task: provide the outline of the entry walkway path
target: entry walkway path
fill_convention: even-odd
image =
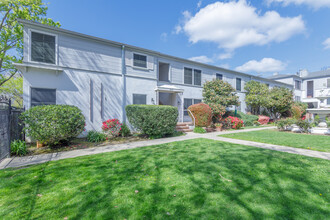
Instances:
[[[114,145],[110,145],[106,146],[83,149],[53,153],[30,156],[6,158],[0,164],[0,169],[3,169],[11,167],[21,167],[36,164],[45,163],[45,162],[77,157],[102,153],[116,151],[148,146],[168,143],[177,141],[181,141],[199,138],[205,138],[220,141],[228,142],[238,144],[251,146],[273,150],[296,154],[313,157],[330,160],[330,153],[309,150],[289,147],[255,142],[242,140],[233,139],[221,137],[217,135],[224,134],[237,133],[244,132],[261,130],[268,129],[273,129],[276,127],[261,127],[263,128],[244,129],[240,130],[236,130],[221,132],[216,132],[204,134],[188,133],[184,136],[174,137],[143,141]]]

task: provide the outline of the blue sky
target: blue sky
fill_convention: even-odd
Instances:
[[[330,65],[330,0],[250,0],[226,1],[194,0],[184,1],[162,0],[143,0],[139,1],[133,0],[48,0],[49,4],[48,16],[61,23],[63,28],[79,32],[157,51],[175,56],[182,57],[257,75],[270,76],[275,72],[292,74],[301,69],[306,69],[310,71],[317,71]]]

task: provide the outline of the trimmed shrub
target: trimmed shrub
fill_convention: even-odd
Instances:
[[[28,151],[27,152],[27,147],[25,141],[19,140],[15,140],[13,141],[12,141],[10,146],[11,148],[11,154],[13,155],[22,156],[26,155]]]
[[[115,137],[119,136],[119,134],[121,130],[122,123],[117,119],[108,119],[108,120],[103,122],[102,126],[102,130],[109,136]]]
[[[89,131],[87,135],[87,141],[90,142],[104,142],[106,139],[106,134],[100,132],[94,131]]]
[[[195,127],[193,131],[195,133],[206,133],[206,130],[204,128],[200,127]]]
[[[24,129],[27,135],[31,137],[35,140],[39,141],[43,144],[52,146],[57,144],[66,143],[70,141],[76,137],[84,131],[85,119],[81,111],[78,107],[74,106],[66,105],[45,105],[41,106],[37,106],[33,107],[26,111],[21,114],[21,119],[25,125]]]
[[[189,106],[188,111],[189,109],[195,118],[195,126],[200,127],[206,127],[210,125],[212,120],[212,110],[209,105],[208,105],[204,103],[200,103],[196,104]],[[188,112],[190,117],[194,120],[189,111]]]
[[[231,128],[235,129],[239,129],[243,127],[244,123],[243,125],[243,120],[239,119],[238,117],[234,117],[230,116],[225,119],[225,120],[227,124],[230,124]]]
[[[296,123],[297,126],[301,128],[302,132],[307,133],[308,133],[309,129],[311,128],[311,124],[306,120],[298,119]]]
[[[163,137],[167,135],[171,135],[174,133],[178,118],[178,110],[175,106],[159,105],[127,105],[125,109],[126,109],[127,118],[132,126],[143,134],[147,135],[153,138],[158,138]]]
[[[292,118],[285,118],[287,119],[282,119],[275,122],[275,126],[276,125],[278,129],[283,131],[289,129],[287,128],[291,126],[291,125],[296,123],[298,121]]]
[[[123,123],[121,127],[121,129],[119,133],[119,135],[121,135],[123,137],[127,137],[131,135],[131,132],[128,126],[124,123]]]
[[[261,115],[259,115],[258,122],[262,125],[268,124],[268,123],[270,119],[270,117]]]

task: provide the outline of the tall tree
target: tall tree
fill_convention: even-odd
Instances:
[[[61,25],[57,22],[54,22],[51,18],[46,18],[47,8],[46,4],[41,1],[43,0],[1,0],[0,3],[0,87],[10,80],[11,78],[15,76],[18,71],[14,66],[13,63],[18,63],[22,62],[23,48],[23,28],[21,24],[16,19],[23,19],[40,22],[41,23],[59,27]]]
[[[218,79],[214,79],[214,80],[204,83],[203,88],[203,102],[207,104],[211,107],[214,118],[215,117],[219,119],[225,113],[226,107],[229,107],[233,105],[239,105],[239,98],[240,97],[236,96],[235,89],[228,83]]]
[[[255,81],[254,82],[253,80],[246,83],[244,89],[245,87],[246,93],[246,99],[245,97],[246,104],[250,106],[252,114],[260,114],[260,109],[261,107],[265,107],[269,97],[269,89],[267,85],[266,84]]]
[[[280,118],[282,114],[288,111],[290,111],[294,102],[293,97],[293,91],[287,88],[281,87],[273,87],[270,91],[269,98],[266,104],[266,106],[270,113],[272,114],[273,118]]]

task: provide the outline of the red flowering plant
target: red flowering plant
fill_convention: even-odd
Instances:
[[[117,119],[110,119],[108,120],[103,122],[102,126],[102,130],[106,133],[111,136],[116,137],[118,136],[122,128],[122,123]]]
[[[228,116],[225,120],[226,123],[231,125],[231,128],[235,129],[239,129],[244,126],[243,122],[244,121],[236,117]]]

